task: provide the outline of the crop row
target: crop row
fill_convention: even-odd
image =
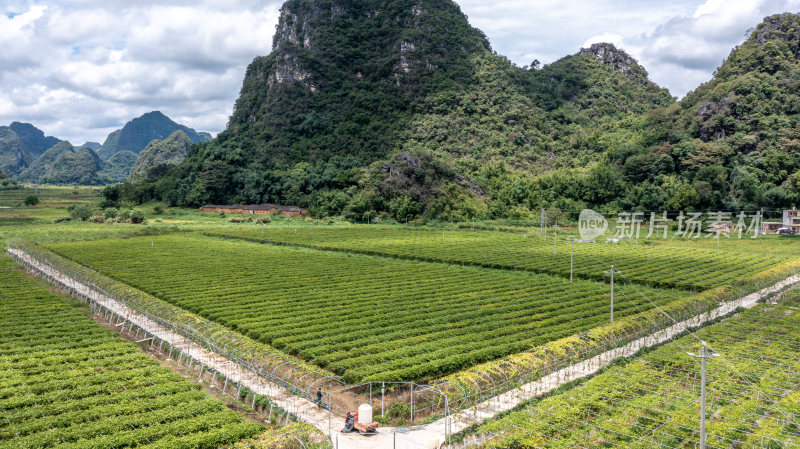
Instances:
[[[427,379],[521,351],[595,327],[609,321],[610,289],[606,284],[586,281],[569,282],[563,278],[529,273],[331,253],[221,239],[172,235],[109,241],[75,242],[49,245],[56,252],[178,306],[342,375],[349,381]],[[615,317],[626,317],[686,296],[682,292],[616,286]]]
[[[556,249],[551,235],[547,240],[537,235],[533,236],[505,233],[459,230],[431,230],[376,226],[353,226],[349,227],[250,228],[214,231],[211,235],[262,242],[303,246],[313,248],[397,257],[407,259],[529,271],[568,277],[570,272],[570,242],[561,237]],[[633,282],[649,286],[699,291],[734,283],[783,261],[786,257],[753,253],[724,251],[686,247],[649,246],[628,244],[610,245],[595,243],[575,243],[574,248],[574,277],[593,280],[608,280],[606,273],[612,264]]]
[[[699,447],[700,410],[700,362],[686,352],[699,353],[701,340],[720,356],[708,360],[707,401],[708,448],[739,447],[787,448],[800,446],[800,432],[797,424],[800,419],[800,360],[800,307],[762,305],[755,309],[668,344],[625,365],[614,367],[573,389],[533,403],[498,420],[480,427],[478,432],[492,438],[486,447],[545,448],[579,447],[676,448]]]
[[[190,447],[216,448],[257,434],[263,427],[248,421],[167,368],[162,367],[136,348],[100,326],[39,283],[13,268],[6,256],[0,256],[0,400],[0,448],[94,448],[146,446],[171,448]]]

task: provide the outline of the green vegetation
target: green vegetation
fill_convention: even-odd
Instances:
[[[50,292],[46,286],[23,273],[6,255],[0,258],[0,314],[3,318],[0,328],[0,370],[3,380],[0,384],[0,407],[3,418],[0,422],[0,448],[96,448],[119,447],[186,448],[214,448],[256,435],[263,429],[261,425],[246,421],[240,414],[227,409],[223,403],[206,395],[201,389],[149,358],[135,346],[101,327],[62,297]]]
[[[277,348],[302,357],[351,380],[393,380],[426,379],[517,352],[591,328],[608,321],[609,289],[603,284],[581,281],[571,284],[566,280],[542,275],[328,253],[206,238],[164,236],[154,237],[56,244],[48,248],[137,288]],[[624,317],[653,307],[634,288],[619,285],[614,316]],[[661,306],[684,296],[679,292],[644,289]]]
[[[113,182],[122,182],[128,177],[137,159],[137,155],[130,151],[118,151],[105,162],[102,169],[99,173],[99,176],[106,178]]]
[[[699,351],[701,339],[722,356],[708,361],[707,431],[709,447],[796,447],[800,442],[795,422],[800,413],[800,382],[795,374],[799,371],[796,343],[800,337],[800,309],[795,307],[763,306],[680,339],[620,366],[614,367],[571,390],[532,403],[478,429],[478,433],[496,436],[484,446],[502,448],[622,447],[631,448],[692,448],[698,446],[699,412],[699,361],[685,353]]]
[[[157,177],[158,172],[162,173],[166,171],[168,167],[180,164],[186,157],[192,144],[192,142],[182,130],[178,130],[169,135],[165,140],[155,140],[149,143],[145,149],[139,154],[130,172],[130,177]]]
[[[34,157],[24,145],[18,135],[8,127],[0,126],[0,170],[9,176],[14,176],[18,174],[33,161]]]
[[[568,278],[570,274],[570,241],[561,237],[556,248],[552,236],[546,241],[540,235],[530,236],[518,234],[460,230],[452,231],[362,225],[342,228],[310,228],[298,230],[272,227],[262,230],[256,227],[216,232],[211,234],[261,242],[284,243],[315,248],[395,257],[407,259],[528,271],[556,275]],[[711,248],[701,249],[688,245],[677,247],[635,245],[631,244],[609,245],[598,243],[578,243],[574,245],[574,276],[578,278],[607,281],[608,277],[605,273],[613,265],[623,273],[617,280],[665,288],[675,288],[698,291],[746,281],[751,275],[788,261],[789,257],[731,251],[720,251]]]
[[[15,189],[20,188],[14,179],[9,178],[0,168],[0,190]]]
[[[619,210],[697,209],[752,210],[759,208],[786,208],[800,201],[799,111],[798,14],[768,17],[724,62],[713,79],[679,101],[648,80],[646,70],[623,51],[609,44],[598,44],[546,66],[517,67],[492,51],[481,32],[471,27],[452,0],[428,0],[418,4],[404,0],[355,2],[337,10],[328,0],[292,1],[284,4],[272,54],[255,59],[249,67],[228,129],[212,142],[195,146],[180,166],[122,187],[122,198],[131,201],[161,200],[171,205],[197,206],[203,203],[268,202],[306,206],[316,216],[344,215],[357,220],[380,213],[398,220],[419,217],[459,220],[470,218],[530,218],[533,209],[556,206],[574,218],[583,207]]]
[[[53,136],[47,136],[40,130],[31,124],[25,123],[14,122],[8,127],[16,133],[22,143],[33,157],[37,157],[55,145],[61,141]]]
[[[75,151],[70,143],[63,141],[48,150],[33,162],[26,170],[19,174],[18,179],[23,182],[63,185],[67,184],[92,185],[104,184],[105,180],[100,177],[99,172],[105,165],[90,148],[85,148]]]
[[[280,428],[266,431],[253,438],[242,441],[230,446],[226,446],[221,449],[328,449],[331,447],[329,441],[320,434],[319,430],[311,425],[304,422],[297,422]]]
[[[40,211],[36,212],[49,217],[71,205],[80,204],[91,204],[96,207],[102,200],[100,188],[87,186],[75,187],[44,186],[38,187],[26,187],[18,186],[18,188],[8,190],[0,189],[0,206],[15,208],[20,207],[24,204],[26,197],[35,196],[39,199]],[[0,217],[12,213],[16,214],[20,212],[10,209],[0,213]],[[31,210],[25,213],[33,213]]]
[[[70,214],[70,216],[73,220],[77,220],[86,221],[94,215],[94,208],[88,205],[79,205],[77,206],[71,206],[67,209]]]
[[[152,140],[164,139],[177,130],[183,131],[193,143],[208,141],[210,137],[205,133],[199,133],[192,129],[173,121],[159,111],[152,111],[130,121],[121,129],[111,133],[97,153],[101,159],[108,161],[117,153],[123,151],[129,151],[138,155]]]
[[[27,206],[35,206],[39,204],[39,200],[38,196],[32,195],[25,197],[24,204]]]

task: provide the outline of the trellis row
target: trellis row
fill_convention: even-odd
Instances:
[[[8,252],[14,259],[28,269],[41,275],[51,282],[68,290],[73,294],[89,302],[93,308],[100,309],[124,331],[125,326],[135,327],[160,344],[165,344],[177,351],[179,359],[185,359],[201,365],[207,370],[217,373],[222,376],[229,382],[246,388],[254,393],[253,402],[257,395],[269,397],[271,402],[282,409],[291,412],[300,418],[314,425],[326,433],[328,432],[328,415],[309,400],[296,396],[293,391],[270,381],[261,373],[248,369],[240,364],[212,351],[181,334],[165,326],[118,300],[99,291],[64,274],[44,261],[37,260],[13,243],[9,247]]]
[[[617,368],[593,379],[578,391],[565,393],[556,399],[546,400],[484,427],[485,434],[473,443],[482,444],[506,432],[534,440],[539,437],[555,439],[557,447],[580,446],[592,428],[607,435],[609,445],[614,445],[615,439],[625,441],[625,447],[684,447],[697,443],[697,363],[685,353],[696,350],[698,338],[708,342],[722,355],[714,361],[714,373],[709,386],[712,392],[710,402],[715,418],[709,433],[711,447],[742,446],[750,447],[756,443],[761,447],[794,447],[800,439],[797,427],[800,411],[797,407],[797,333],[798,308],[761,306],[761,308],[702,330],[696,335],[678,340],[624,367]],[[557,429],[555,436],[548,436],[544,428],[558,427],[556,417],[573,422],[577,428]],[[767,361],[763,354],[751,354],[750,349],[753,345],[763,352],[773,352]],[[572,421],[568,415],[570,410],[579,411],[585,418]],[[587,411],[594,398],[598,398],[600,410]],[[596,443],[601,440],[599,435],[592,435],[591,440]],[[651,440],[658,433],[660,442]],[[506,447],[501,438],[499,447]]]
[[[530,385],[523,387],[525,394],[521,394],[517,391],[509,393],[504,396],[500,396],[479,405],[473,410],[460,413],[455,427],[456,431],[465,425],[485,415],[478,411],[482,409],[490,410],[492,414],[510,403],[518,402],[533,394],[540,394],[550,386],[554,386],[562,384],[575,376],[585,372],[584,368],[579,364],[563,369],[559,369],[554,373],[552,372],[537,384],[546,386],[544,389]],[[754,294],[737,301],[725,304],[716,311],[702,317],[699,322],[717,317],[731,312],[738,306],[753,300]],[[476,394],[470,394],[464,398],[466,403],[470,399],[478,400],[486,395],[502,391],[504,387],[513,388],[519,384],[515,382],[509,382],[505,385],[494,384],[495,388],[488,390],[482,390]],[[796,276],[769,289],[759,292],[756,296],[761,297],[798,280]],[[627,345],[608,352],[602,356],[606,357],[611,356],[608,360],[612,360],[627,350],[633,350],[633,346]],[[555,370],[561,366],[558,359],[552,359],[548,369]],[[566,363],[577,354],[585,355],[591,353],[591,349],[580,353],[572,352],[571,357],[563,361]],[[432,428],[445,427],[441,421],[428,426]],[[599,363],[594,359],[587,362],[591,367]],[[644,341],[657,341],[645,338]],[[692,321],[693,325],[699,324]]]

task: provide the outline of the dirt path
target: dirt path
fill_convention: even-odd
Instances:
[[[290,394],[281,387],[272,383],[252,372],[166,328],[112,298],[108,297],[46,265],[18,249],[8,249],[10,254],[32,269],[53,279],[56,283],[92,300],[106,309],[114,313],[127,323],[138,327],[199,363],[223,375],[232,382],[244,386],[260,395],[268,396],[275,404],[317,427],[326,435],[330,434],[336,449],[394,448],[401,449],[425,449],[438,448],[445,440],[445,418],[429,424],[408,429],[381,428],[379,435],[369,436],[339,434],[344,417],[329,414],[310,401]],[[800,281],[800,275],[795,275],[784,280],[775,285],[735,301],[726,303],[712,311],[679,323],[649,336],[631,342],[626,345],[563,369],[514,390],[490,399],[472,408],[458,412],[451,417],[451,433],[457,433],[474,423],[478,423],[503,411],[511,409],[523,401],[553,390],[566,383],[595,373],[619,358],[631,356],[642,349],[660,344],[692,327],[696,327],[731,313],[738,307],[753,308],[761,298]]]

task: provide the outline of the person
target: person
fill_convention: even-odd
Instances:
[[[321,388],[320,387],[316,393],[316,401],[319,406],[322,406],[323,402],[322,403],[323,398],[323,394],[321,390]]]

